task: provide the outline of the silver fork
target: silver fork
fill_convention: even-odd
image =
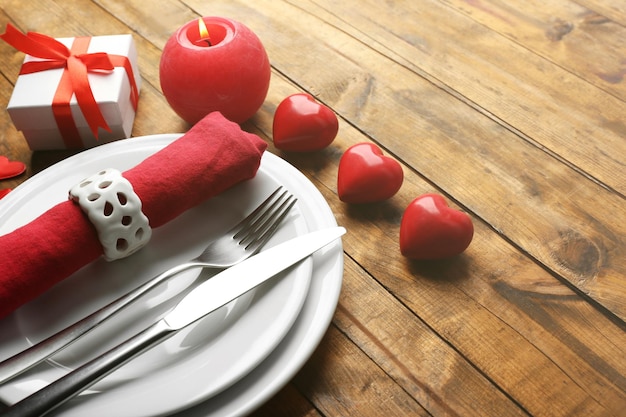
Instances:
[[[283,219],[296,202],[296,198],[280,186],[250,214],[221,237],[211,242],[199,256],[185,263],[176,266],[162,273],[95,312],[44,340],[9,358],[0,363],[0,384],[4,383],[48,358],[121,310],[155,287],[181,272],[195,267],[224,269],[242,261],[258,252],[274,233]]]

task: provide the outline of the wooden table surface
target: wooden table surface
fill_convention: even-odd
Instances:
[[[267,140],[270,150],[299,168],[325,196],[340,225],[346,226],[344,284],[335,316],[322,342],[300,372],[272,399],[255,412],[254,416],[403,416],[408,415],[509,416],[625,416],[626,407],[626,2],[619,0],[477,0],[336,1],[76,0],[0,0],[0,25],[13,24],[23,31],[38,31],[55,37],[132,33],[137,44],[143,86],[132,136],[186,131],[190,127],[171,110],[160,90],[158,64],[164,43],[179,26],[199,16],[227,16],[247,24],[263,41],[272,65],[271,87],[263,107],[243,127]],[[451,205],[470,214],[476,229],[473,242],[464,254],[444,262],[414,262],[400,256],[399,231],[403,211],[416,196],[431,192],[442,194]],[[345,204],[336,196],[339,158],[350,145],[371,141],[401,163],[406,177],[400,191],[386,202],[358,206]],[[331,147],[308,155],[283,153],[272,146],[272,116],[283,97],[306,91],[337,113],[341,130]],[[69,152],[31,152],[5,110],[24,55],[0,41],[0,154],[27,163],[29,172],[15,179],[0,181],[0,188],[13,188]]]

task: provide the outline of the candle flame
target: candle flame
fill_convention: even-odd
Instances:
[[[207,27],[203,19],[199,17],[198,22],[199,31],[200,39],[201,41],[205,41],[210,46],[211,44],[209,32]]]

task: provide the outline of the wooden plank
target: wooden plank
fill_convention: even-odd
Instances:
[[[178,1],[158,0],[151,0],[148,4],[144,1],[131,0],[127,1],[121,0],[94,0],[95,3],[120,20],[139,35],[149,40],[161,51],[171,35],[183,24],[191,20],[197,19],[200,16],[183,3]],[[158,13],[147,13],[151,10],[153,11],[158,10]]]
[[[335,328],[331,326],[312,357],[295,377],[293,382],[297,389],[312,400],[323,415],[330,416],[346,416],[353,415],[365,417],[396,416],[425,416],[429,415],[417,402],[400,387],[348,339]]]
[[[626,172],[616,155],[626,154],[626,145],[622,139],[626,132],[621,116],[626,109],[626,103],[509,40],[434,0],[406,3],[399,8],[387,7],[382,2],[371,1],[352,8],[349,3],[317,2],[299,2],[297,6],[317,15],[323,14],[323,19],[383,53],[394,49],[392,58],[475,107],[524,139],[565,160],[573,166],[614,189],[622,195],[626,194]],[[407,86],[399,79],[394,82],[395,94],[413,96],[407,100],[429,101],[429,96],[419,88]],[[338,36],[318,34],[310,35],[325,38],[318,41],[330,49]],[[429,110],[414,106],[413,113],[419,112],[421,116],[430,118]],[[366,58],[355,52],[350,59],[354,62],[364,62]],[[355,74],[367,80],[375,78],[361,70]],[[454,135],[473,134],[471,130],[461,130],[459,125]],[[341,16],[350,16],[350,25],[346,25]],[[624,86],[614,85],[611,90]],[[483,138],[499,134],[495,132]]]
[[[469,16],[473,19],[505,37],[523,46],[532,52],[553,62],[560,67],[622,100],[626,100],[626,84],[621,82],[626,68],[622,57],[626,56],[626,28],[620,23],[572,1],[545,1],[533,0],[522,2],[507,2],[499,0],[484,0],[469,2],[458,0],[444,0],[443,2]]]
[[[297,390],[294,386],[290,383],[280,391],[266,403],[250,415],[250,417],[320,417],[322,416]]]
[[[343,290],[335,320],[336,325],[353,340],[383,369],[397,381],[433,415],[456,415],[527,416],[526,412],[483,375],[465,358],[443,340],[414,314],[394,298],[358,265],[349,259],[346,266]]]
[[[611,20],[619,23],[623,26],[626,26],[626,3],[620,0],[578,0],[577,2],[598,14],[598,15],[605,16]]]

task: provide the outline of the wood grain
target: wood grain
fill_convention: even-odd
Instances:
[[[288,22],[299,17],[305,26],[318,29],[298,38],[293,30],[287,38],[302,39],[302,43],[291,49],[269,42],[269,48],[275,67],[301,60],[302,64],[295,67],[300,73],[290,72],[294,82],[304,86],[313,84],[321,88],[313,92],[343,115],[349,123],[358,125],[368,137],[384,145],[393,154],[448,193],[455,196],[468,210],[473,212],[559,274],[568,281],[622,318],[626,307],[624,297],[607,295],[606,287],[621,288],[618,293],[626,291],[625,282],[617,277],[624,275],[626,258],[623,254],[625,232],[620,221],[625,215],[622,197],[608,190],[565,164],[554,163],[555,157],[486,117],[472,113],[470,108],[450,95],[438,95],[439,89],[406,68],[389,60],[374,59],[379,56],[363,44],[310,15],[304,15],[294,8],[289,16],[283,8],[280,15]],[[326,62],[326,66],[313,73],[307,69],[316,66],[316,62]],[[345,47],[341,54],[332,53],[335,43]],[[273,26],[289,33],[290,28],[276,21]],[[278,15],[278,11],[271,12],[271,3],[262,8],[270,15]],[[391,115],[399,115],[403,123],[396,123]],[[442,166],[442,161],[455,161],[453,166]],[[308,49],[307,56],[297,56],[298,51]],[[358,63],[371,62],[366,71]],[[611,154],[620,154],[619,146]],[[613,173],[625,172],[614,167]],[[533,114],[528,120],[537,120]],[[619,139],[623,150],[624,140]]]
[[[211,2],[196,0],[77,0],[72,2],[45,0],[0,0],[0,23],[57,36],[132,33],[139,50],[142,92],[132,136],[186,131],[189,126],[176,116],[161,93],[158,74],[160,51],[175,28],[202,15],[224,15],[243,22],[260,37],[267,50],[273,69],[269,94],[261,110],[242,127],[266,139],[270,149],[304,173],[326,198],[339,224],[346,226],[344,284],[334,320],[319,347],[292,381],[253,414],[257,416],[403,416],[407,415],[468,416],[620,416],[626,408],[626,202],[626,126],[623,116],[626,112],[626,6],[615,0],[548,1],[460,0],[378,1],[278,0]],[[475,238],[465,254],[444,262],[412,262],[399,255],[398,237],[403,211],[414,197],[427,192],[442,193],[452,206],[469,213],[475,225]],[[384,203],[355,206],[342,203],[336,195],[338,162],[346,148],[360,142],[374,142],[402,164],[406,179],[399,193]],[[273,114],[283,97],[305,90],[333,109],[340,119],[340,132],[334,143],[320,152],[301,154],[279,152],[271,143]],[[36,172],[69,155],[65,152],[30,152],[5,111],[0,113],[0,154],[28,163],[29,173],[0,184],[0,188],[15,187]],[[24,55],[0,42],[0,105],[6,106]]]

